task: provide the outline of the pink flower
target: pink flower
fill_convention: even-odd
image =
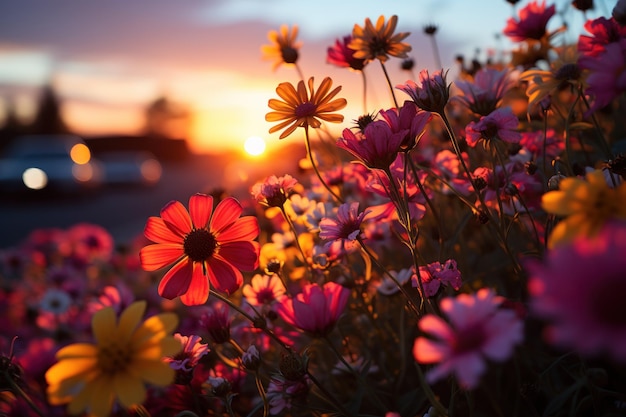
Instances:
[[[368,211],[359,213],[359,202],[353,202],[351,203],[345,203],[339,206],[335,219],[327,217],[322,219],[319,224],[320,231],[319,235],[321,239],[334,241],[339,240],[345,243],[351,243],[361,236],[361,225]]]
[[[511,89],[515,82],[511,74],[511,70],[507,69],[500,70],[495,68],[486,68],[478,70],[471,81],[457,80],[455,84],[463,94],[459,96],[455,96],[455,99],[461,102],[473,112],[482,116],[486,116],[492,112],[498,107],[507,91]]]
[[[348,47],[348,46],[352,40],[352,36],[348,35],[343,37],[341,40],[337,39],[334,46],[327,48],[327,57],[326,62],[342,68],[349,68],[356,71],[362,71],[366,64],[365,59],[354,57],[355,50]]]
[[[416,145],[423,134],[427,124],[432,118],[432,113],[419,110],[413,101],[405,101],[403,105],[400,109],[394,108],[379,111],[380,116],[387,122],[394,133],[403,132],[407,132],[402,142],[401,148],[410,150]]]
[[[263,181],[255,184],[252,188],[251,192],[256,201],[270,207],[282,207],[293,190],[298,181],[288,174],[281,177],[277,177],[274,175],[268,177]]]
[[[305,398],[309,391],[309,380],[308,376],[298,380],[291,380],[286,378],[281,375],[275,375],[271,377],[267,390],[267,398],[269,403],[271,415],[279,415],[285,410],[291,410],[294,401],[298,402]]]
[[[503,33],[514,41],[521,42],[530,39],[539,40],[543,38],[546,33],[546,27],[549,20],[556,13],[556,8],[554,4],[546,8],[545,0],[541,3],[535,0],[519,10],[519,20],[517,21],[513,18],[509,18]]]
[[[348,151],[358,159],[362,164],[371,169],[388,170],[395,159],[405,138],[409,131],[405,129],[400,131],[394,132],[389,125],[384,121],[380,120],[369,123],[362,132],[355,133],[351,130],[347,128],[343,130],[342,136],[337,140],[337,146]]]
[[[604,52],[608,44],[617,42],[626,37],[626,26],[622,26],[613,18],[608,19],[603,16],[593,20],[589,20],[585,23],[584,27],[592,36],[581,34],[578,41],[578,50],[582,56],[597,56]]]
[[[626,292],[626,280],[623,275],[626,268],[626,223],[622,222],[608,223],[595,237],[588,238],[582,237],[567,245],[557,247],[549,252],[544,262],[528,262],[526,266],[530,276],[528,286],[531,297],[531,313],[546,320],[549,325],[547,335],[549,343],[565,348],[573,348],[585,355],[597,355],[607,353],[616,360],[626,364],[626,304],[623,297]]]
[[[449,99],[449,92],[450,86],[446,81],[447,72],[437,71],[430,75],[428,70],[424,69],[419,74],[419,84],[411,80],[407,80],[404,85],[397,85],[396,88],[405,92],[418,107],[427,111],[442,114]]]
[[[250,284],[246,284],[243,288],[243,295],[248,303],[254,306],[270,305],[283,297],[285,293],[285,287],[277,274],[267,275],[256,274],[252,278]]]
[[[427,380],[432,383],[452,373],[456,375],[460,385],[466,389],[474,389],[478,384],[480,378],[486,369],[485,359],[502,362],[508,359],[512,354],[514,346],[523,340],[523,323],[517,317],[513,310],[499,308],[503,299],[495,295],[492,290],[484,288],[473,294],[461,294],[454,298],[444,298],[440,303],[441,310],[449,319],[449,324],[438,316],[430,314],[423,317],[418,324],[420,329],[430,337],[418,337],[414,344],[413,353],[416,360],[421,363],[439,363],[427,373]]]
[[[113,252],[114,246],[113,238],[109,232],[99,225],[87,223],[79,223],[69,228],[66,233],[65,238],[59,250],[66,256],[72,256],[83,262],[100,261],[106,261],[110,260]]]
[[[231,322],[228,305],[221,302],[216,302],[200,317],[200,325],[209,335],[212,341],[217,344],[227,343],[231,338]]]
[[[325,336],[332,330],[346,306],[350,295],[350,290],[340,285],[333,282],[327,282],[321,287],[316,284],[309,284],[305,285],[301,293],[297,294],[294,298],[285,299],[278,307],[278,313],[285,321],[293,326],[310,334],[315,337]]]
[[[482,116],[478,122],[471,121],[465,128],[466,140],[469,146],[475,147],[478,142],[481,138],[487,141],[498,139],[510,143],[519,143],[521,136],[517,129],[519,121],[510,107],[497,108],[496,110],[486,116]]]
[[[165,357],[163,361],[169,363],[170,367],[178,371],[191,372],[198,363],[201,357],[207,354],[209,350],[208,345],[201,343],[202,338],[198,335],[184,336],[177,332],[174,336],[182,345],[182,350],[176,355],[172,357]]]
[[[158,288],[159,295],[167,299],[172,299],[180,296],[184,305],[198,305],[206,302],[209,294],[209,283],[218,290],[231,294],[243,284],[243,277],[241,271],[252,271],[258,267],[260,244],[253,240],[259,235],[258,220],[252,216],[240,217],[244,209],[236,199],[229,197],[221,201],[214,209],[212,196],[198,193],[189,198],[189,212],[179,201],[171,201],[161,211],[161,217],[150,217],[147,222],[144,233],[149,240],[157,243],[143,247],[140,252],[141,266],[147,271],[154,271],[172,264],[171,268],[162,278]]]
[[[521,132],[521,139],[519,144],[528,150],[532,154],[534,158],[544,157],[549,161],[560,155],[565,148],[565,139],[560,135],[558,135],[554,129],[551,128],[547,129],[547,135],[544,135],[543,130]]]
[[[594,97],[590,112],[596,111],[610,104],[614,99],[618,97],[626,91],[626,38],[622,38],[620,42],[611,43],[606,46],[605,51],[596,56],[585,56],[580,58],[579,63],[580,67],[590,70],[587,80],[588,87],[586,92]]]
[[[421,280],[423,289],[426,296],[431,297],[437,294],[441,286],[450,286],[456,290],[459,290],[461,286],[461,272],[457,269],[457,265],[456,261],[449,259],[443,264],[439,262],[434,262],[427,265],[419,267],[419,279]],[[419,283],[417,283],[418,275],[414,275],[412,281],[414,287],[419,287]]]

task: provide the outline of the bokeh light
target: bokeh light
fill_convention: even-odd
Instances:
[[[245,150],[249,155],[256,156],[262,155],[265,150],[266,144],[262,137],[256,136],[252,136],[245,140],[244,147]]]

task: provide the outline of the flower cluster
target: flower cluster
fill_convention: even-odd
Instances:
[[[410,416],[497,415],[594,416],[623,415],[626,411],[626,275],[626,161],[623,131],[626,53],[623,0],[612,16],[589,18],[573,45],[563,35],[568,28],[547,29],[555,16],[565,13],[554,4],[532,0],[504,24],[503,34],[516,44],[508,60],[476,62],[468,70],[461,59],[456,77],[449,69],[421,70],[415,78],[393,83],[386,68],[397,58],[404,69],[412,46],[405,42],[409,32],[397,32],[398,16],[370,18],[327,48],[327,62],[365,77],[371,63],[379,61],[390,95],[389,106],[371,110],[363,90],[364,115],[351,115],[356,124],[333,134],[325,123],[342,123],[347,102],[332,79],[302,76],[297,25],[271,32],[261,52],[277,66],[296,67],[299,83],[280,82],[266,116],[270,133],[303,138],[301,173],[280,173],[255,180],[245,197],[194,194],[187,203],[172,201],[146,223],[145,236],[118,252],[106,231],[85,223],[66,230],[40,230],[27,237],[21,246],[2,252],[1,263],[0,414],[12,416],[62,416],[74,414],[101,416],[264,416],[275,415]],[[588,13],[584,2],[574,1],[569,12]],[[433,41],[438,28],[431,24],[423,30]]]

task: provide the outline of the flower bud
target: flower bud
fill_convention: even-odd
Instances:
[[[246,352],[242,356],[242,362],[246,369],[253,371],[257,371],[261,364],[261,360],[260,353],[254,345],[250,345]]]

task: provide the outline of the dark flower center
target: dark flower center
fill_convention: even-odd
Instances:
[[[573,63],[569,63],[564,65],[556,71],[555,75],[555,79],[562,81],[577,80],[581,77],[581,69],[577,64]]]
[[[256,297],[259,304],[271,304],[275,299],[274,293],[271,289],[267,288],[263,288],[257,293]]]
[[[99,366],[103,373],[110,375],[118,373],[124,372],[128,365],[130,364],[132,357],[129,349],[114,343],[108,346],[100,348],[97,355]]]
[[[497,135],[499,128],[499,126],[495,123],[488,122],[482,131],[482,135],[484,139],[489,140],[493,140]]]
[[[306,102],[299,105],[295,108],[295,116],[298,118],[309,117],[315,115],[316,109],[317,111],[317,106],[313,103],[309,101]]]
[[[285,47],[281,48],[281,54],[284,62],[289,64],[293,64],[297,61],[299,54],[298,55],[298,50],[292,47],[286,46],[288,47]]]
[[[389,43],[386,38],[374,37],[369,44],[370,51],[372,56],[376,57],[386,55],[389,48]]]
[[[218,243],[212,233],[205,229],[194,229],[185,238],[183,244],[185,254],[194,262],[202,262],[210,258],[215,252]]]
[[[460,354],[478,350],[485,342],[486,336],[483,326],[480,324],[476,324],[457,331],[455,340],[452,347],[456,354]]]
[[[623,296],[626,291],[626,281],[622,275],[618,274],[612,279],[605,279],[603,283],[598,283],[591,295],[591,305],[592,313],[599,322],[611,327],[622,329],[626,328],[626,304],[623,300]]]

